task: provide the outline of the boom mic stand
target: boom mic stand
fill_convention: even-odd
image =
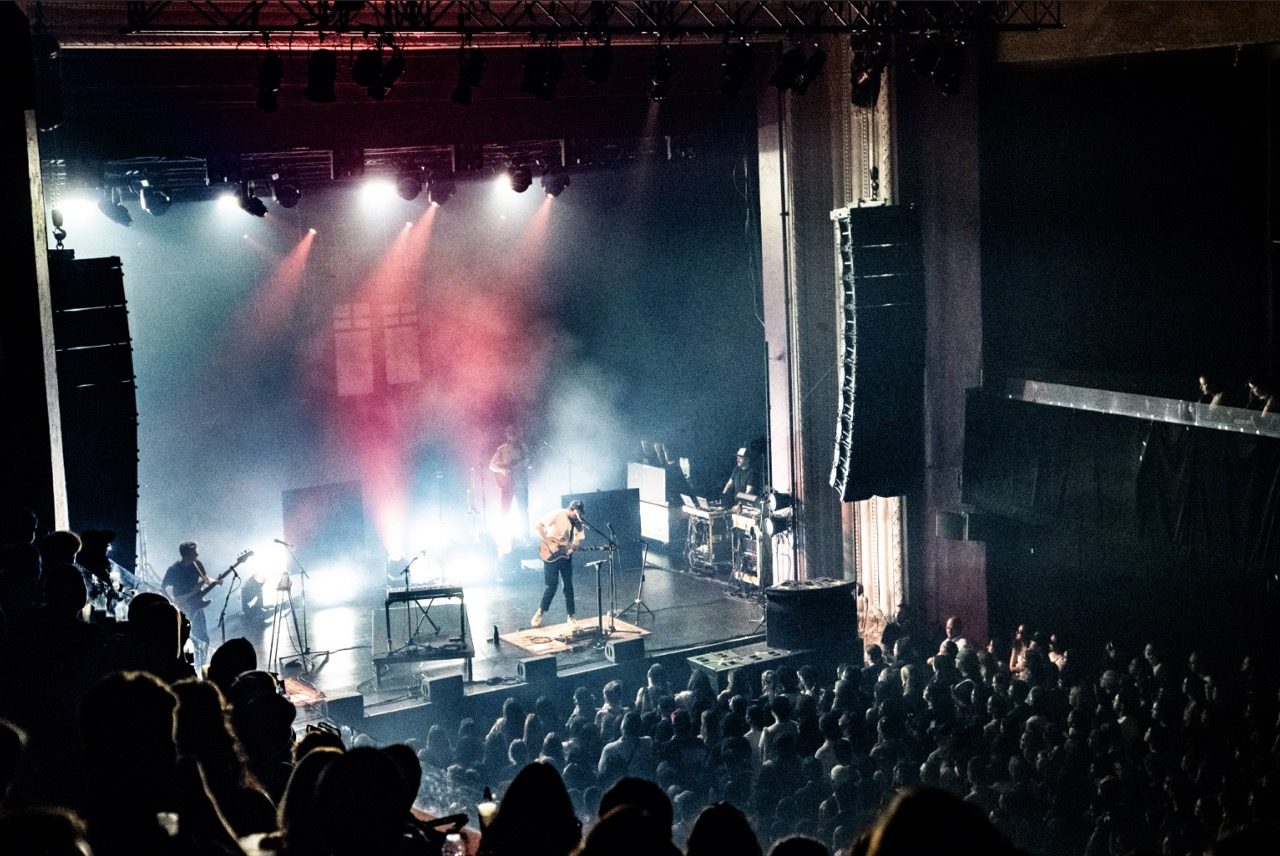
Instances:
[[[642,597],[645,579],[645,571],[649,568],[647,557],[649,547],[646,542],[643,547],[639,582],[635,597],[632,603],[619,612],[617,617],[621,617],[634,610],[637,622],[641,617],[642,613],[646,613],[652,618],[656,618],[656,614],[644,601]]]
[[[295,631],[295,642],[300,643],[296,652],[297,662],[305,674],[311,674],[327,662],[331,654],[330,650],[312,650],[309,645],[307,611],[306,581],[309,575],[299,561],[291,546],[284,545],[293,563],[297,567],[302,580],[301,587],[302,620],[299,627],[298,614],[293,607],[292,589],[290,585],[284,590],[289,603]],[[288,580],[287,570],[281,581]]]
[[[233,581],[227,588],[222,607],[219,614],[218,624],[222,644],[226,642],[225,618],[228,607],[231,594],[239,588],[241,584],[241,580],[239,575],[233,566],[232,571]]]

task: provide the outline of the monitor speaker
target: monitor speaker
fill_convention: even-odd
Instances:
[[[644,659],[645,654],[644,637],[632,637],[628,638],[611,639],[606,642],[604,651],[608,661],[614,663],[621,663]]]
[[[820,651],[844,659],[857,645],[857,608],[854,583],[850,581],[824,580],[807,580],[782,584],[766,589],[767,609],[766,641],[769,647],[790,650]]]
[[[364,703],[363,694],[353,693],[327,697],[325,704],[325,709],[328,717],[341,724],[356,726],[364,717]]]
[[[448,676],[429,678],[426,682],[428,700],[432,705],[444,710],[457,710],[461,708],[463,697],[463,679],[461,675],[450,675]]]
[[[517,662],[517,676],[527,683],[538,683],[554,681],[557,675],[556,658],[550,655],[537,657],[523,658]]]

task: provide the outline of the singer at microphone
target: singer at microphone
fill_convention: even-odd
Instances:
[[[535,529],[541,542],[539,553],[544,569],[544,590],[540,604],[531,621],[531,627],[540,627],[561,582],[563,580],[565,604],[569,625],[575,622],[575,609],[572,554],[585,537],[582,515],[584,508],[583,501],[575,499],[566,508],[557,510],[536,524]]]
[[[273,539],[274,543],[284,546],[291,549],[294,545],[278,538]]]

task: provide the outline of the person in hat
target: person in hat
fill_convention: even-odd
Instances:
[[[737,494],[756,494],[758,485],[755,473],[751,467],[747,447],[742,447],[737,450],[735,467],[722,489],[722,505],[729,506],[736,503]]]
[[[123,568],[110,558],[111,546],[117,535],[112,530],[87,529],[80,532],[82,546],[77,558],[78,564],[87,572],[86,579],[87,589],[91,600],[105,599],[111,601],[122,589]]]
[[[536,524],[536,530],[541,542],[539,553],[544,565],[544,590],[540,605],[530,623],[535,628],[541,626],[544,614],[549,609],[561,579],[563,579],[565,603],[569,624],[575,622],[572,553],[586,536],[582,518],[583,504],[581,500],[572,500],[566,508],[557,510]]]

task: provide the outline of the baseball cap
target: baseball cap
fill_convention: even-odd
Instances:
[[[736,455],[743,457],[747,456],[747,449],[744,447],[742,447],[737,450]]]

